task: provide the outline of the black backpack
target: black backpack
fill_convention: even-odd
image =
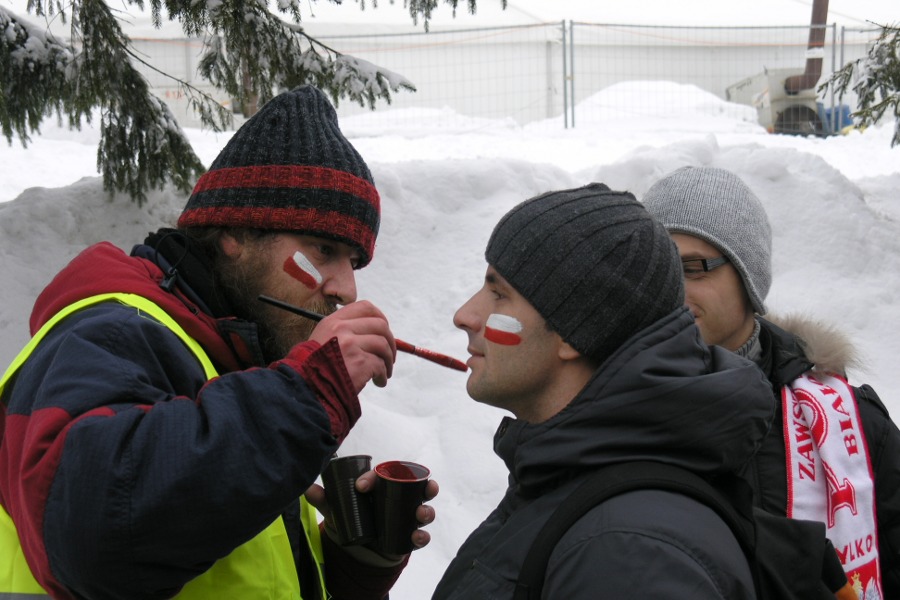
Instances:
[[[818,522],[794,519],[770,514],[750,506],[749,494],[724,493],[696,474],[676,466],[646,461],[632,461],[601,468],[559,504],[535,539],[522,565],[513,600],[539,600],[550,555],[562,535],[582,516],[604,500],[628,491],[640,489],[655,489],[676,492],[692,498],[714,510],[733,532],[748,561],[759,600],[798,600],[835,599],[831,590],[840,587],[846,579],[834,548],[825,536],[825,525]]]

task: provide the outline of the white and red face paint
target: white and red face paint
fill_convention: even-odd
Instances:
[[[283,266],[284,271],[310,289],[315,289],[322,284],[323,280],[322,276],[305,255],[297,250],[294,254],[286,259]]]
[[[522,323],[513,317],[506,315],[492,313],[488,318],[486,323],[484,336],[486,340],[502,345],[518,345],[521,341],[520,334],[523,328]]]

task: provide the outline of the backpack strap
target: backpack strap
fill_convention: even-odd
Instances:
[[[755,531],[752,523],[740,516],[730,502],[709,483],[694,473],[673,465],[648,461],[633,461],[605,467],[593,474],[558,505],[538,534],[527,554],[521,568],[513,600],[537,600],[541,597],[546,571],[550,556],[559,540],[571,526],[594,507],[608,499],[626,492],[639,489],[652,489],[676,492],[689,497],[711,508],[731,529],[749,562],[751,572],[754,576],[754,586],[758,585],[755,557]]]

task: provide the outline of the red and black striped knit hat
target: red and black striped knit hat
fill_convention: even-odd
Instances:
[[[178,222],[178,228],[197,226],[220,226],[295,231],[339,241],[358,248],[362,254],[357,268],[363,267],[371,260],[380,221],[380,199],[367,164],[340,131],[335,110],[323,92],[313,86],[302,86],[277,96],[267,103],[237,131],[211,165],[210,170],[199,179]]]

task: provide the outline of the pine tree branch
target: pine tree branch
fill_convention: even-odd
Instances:
[[[328,91],[337,105],[342,97],[373,109],[377,100],[391,101],[391,92],[401,89],[414,90],[413,84],[401,76],[357,59],[343,55],[305,33],[299,25],[286,23],[260,5],[233,0],[226,0],[209,13],[211,26],[217,33],[208,42],[198,68],[200,75],[242,102],[250,96],[258,97],[260,103],[266,103],[277,91],[308,83]]]
[[[139,63],[176,81],[205,125],[220,131],[231,117],[212,97],[196,87],[153,66],[138,55],[118,24],[125,12],[113,10],[104,0],[28,0],[27,11],[45,18],[69,22],[70,42],[63,44],[41,29],[25,23],[0,6],[0,71],[7,77],[0,89],[0,128],[10,144],[15,135],[25,146],[44,118],[55,113],[60,121],[67,116],[70,128],[78,128],[99,109],[101,117],[101,139],[98,151],[98,166],[106,189],[126,192],[141,205],[146,198],[146,191],[170,181],[185,191],[204,169],[167,106],[151,94],[148,82],[133,66]],[[301,26],[301,5],[309,0],[275,0],[278,12],[290,15],[293,22],[286,22],[268,10],[268,0],[149,0],[152,23],[159,28],[165,18],[178,21],[188,37],[205,39],[207,45],[199,66],[200,75],[240,102],[252,98],[264,103],[281,90],[309,83],[327,91],[336,105],[343,98],[374,109],[378,99],[391,103],[391,92],[416,89],[411,82],[400,75],[343,53],[306,34]],[[403,0],[415,24],[422,18],[426,29],[439,0]],[[144,0],[123,0],[127,4],[144,10]],[[470,14],[475,12],[476,0],[465,0]],[[459,0],[443,0],[455,13]],[[362,10],[366,0],[356,0]]]
[[[74,59],[73,51],[49,34],[20,19],[0,5],[0,30],[5,33],[0,38],[0,72],[4,73],[4,82],[0,89],[0,129],[10,144],[14,134],[25,147],[30,139],[28,134],[38,131],[43,119],[55,113],[60,120],[67,113],[66,102],[72,91],[72,83],[69,72]]]
[[[836,92],[840,101],[851,87],[857,97],[857,110],[851,114],[858,122],[858,126],[864,128],[879,122],[886,112],[892,108],[895,121],[895,130],[891,142],[892,147],[900,144],[900,26],[878,26],[882,28],[879,37],[869,48],[865,56],[847,64],[833,74],[829,80],[819,86],[818,91],[823,91],[829,88]]]
[[[215,98],[191,84],[160,69],[140,57],[130,46],[123,49],[125,53],[138,63],[143,65],[148,69],[157,73],[175,82],[177,86],[187,97],[191,107],[201,115],[201,123],[216,132],[220,132],[233,125],[233,118],[230,112],[221,105]]]

